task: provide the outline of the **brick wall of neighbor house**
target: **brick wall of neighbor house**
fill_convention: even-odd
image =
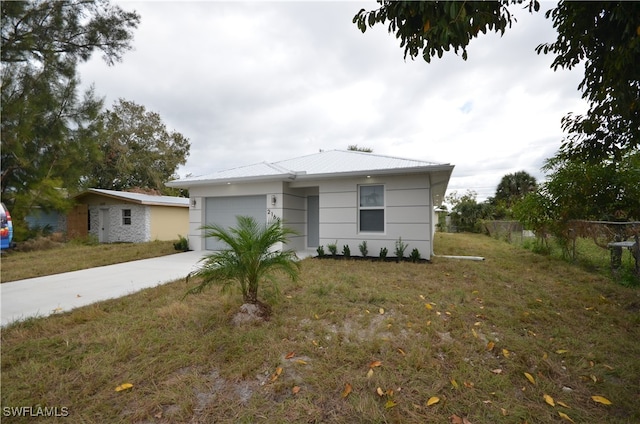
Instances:
[[[91,225],[89,233],[99,239],[101,210],[108,210],[109,225],[108,242],[143,242],[150,241],[150,212],[148,206],[129,204],[108,204],[110,205],[89,206],[89,213]],[[123,225],[122,212],[125,209],[131,209],[131,225]]]

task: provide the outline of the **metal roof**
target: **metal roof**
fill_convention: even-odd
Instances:
[[[215,173],[206,175],[179,180],[179,182],[194,181],[221,181],[263,177],[272,177],[270,176],[280,177],[288,175],[292,173],[292,171],[278,167],[268,163],[264,162],[251,165],[219,171]]]
[[[170,206],[183,207],[189,207],[189,199],[180,197],[144,194],[102,189],[95,189],[91,188],[75,197],[75,198],[91,194],[97,194],[144,205]]]
[[[187,187],[192,185],[209,184],[217,184],[234,181],[279,180],[291,180],[365,173],[393,173],[426,172],[433,170],[452,171],[453,165],[400,158],[357,151],[330,150],[286,160],[270,163],[265,162],[221,171],[211,174],[172,181],[166,185],[176,187]]]

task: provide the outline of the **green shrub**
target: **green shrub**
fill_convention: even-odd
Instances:
[[[401,237],[395,242],[395,254],[398,261],[403,259],[404,257],[404,253],[409,244],[403,243]]]
[[[410,256],[409,257],[411,261],[411,262],[416,263],[421,259],[421,256],[417,248],[414,248],[411,252]]]
[[[367,243],[368,242],[364,241],[359,245],[360,254],[361,253],[363,257],[367,257],[368,253]]]
[[[331,244],[328,244],[328,249],[333,257],[335,257],[337,254],[337,239],[336,242]]]
[[[349,259],[351,255],[350,251],[350,247],[348,245],[344,245],[343,248],[343,254],[345,258],[345,259]]]
[[[321,258],[325,256],[325,251],[323,246],[322,245],[317,247],[316,251],[319,257]]]
[[[189,244],[188,239],[180,235],[177,236],[179,237],[178,241],[173,244],[175,250],[185,252],[189,250]]]
[[[383,260],[387,257],[388,251],[388,249],[386,247],[382,247],[380,250],[379,256],[381,260]]]

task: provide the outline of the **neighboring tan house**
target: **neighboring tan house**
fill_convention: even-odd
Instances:
[[[298,235],[290,238],[287,248],[308,254],[323,246],[326,252],[329,244],[337,244],[339,252],[348,244],[352,255],[359,255],[359,245],[366,240],[370,256],[378,256],[381,248],[385,246],[392,257],[398,238],[408,245],[407,255],[416,247],[424,259],[433,255],[433,237],[436,221],[435,208],[441,205],[454,166],[354,151],[340,151],[334,150],[272,163],[261,163],[218,172],[210,175],[169,182],[168,186],[188,189],[191,197],[189,220],[189,247],[194,250],[217,250],[223,247],[217,240],[205,237],[201,226],[214,223],[228,227],[235,226],[238,214],[252,216],[261,223],[282,220],[286,226],[297,231]]]
[[[89,189],[75,197],[76,205],[72,211],[67,215],[67,233],[70,238],[85,236],[89,234],[97,237],[99,242],[103,243],[120,242],[145,242],[159,240],[176,240],[181,236],[186,236],[189,230],[189,198],[153,195],[100,189]]]

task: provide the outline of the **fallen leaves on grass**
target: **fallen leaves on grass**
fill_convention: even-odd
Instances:
[[[612,402],[606,398],[601,396],[599,396],[595,395],[597,396],[592,396],[591,399],[595,402],[600,403],[606,405],[612,405]]]
[[[546,403],[553,407],[555,407],[555,402],[553,398],[549,395],[548,394],[544,394],[543,396]]]
[[[472,424],[468,419],[464,417],[460,417],[454,414],[450,417],[451,421],[451,424]]]
[[[525,372],[524,375],[530,383],[536,385],[536,382],[533,376],[529,373]]]
[[[431,406],[440,402],[440,398],[436,396],[433,396],[429,398],[426,404],[427,406]]]
[[[344,398],[345,398],[349,396],[349,395],[352,391],[352,387],[350,383],[346,383],[341,395],[343,399]]]
[[[118,392],[130,389],[133,387],[133,384],[129,383],[123,383],[115,388],[115,391]]]
[[[568,415],[562,412],[558,411],[559,416],[564,419],[572,423],[575,423]]]
[[[289,352],[285,357],[285,359],[290,359],[294,357],[295,356],[295,352],[291,351],[293,352]]]
[[[298,386],[294,386],[292,389],[292,394],[296,395],[297,394],[300,392],[300,387]]]
[[[273,382],[277,380],[282,373],[283,372],[283,368],[281,367],[277,367],[274,373],[271,377],[270,381]]]

